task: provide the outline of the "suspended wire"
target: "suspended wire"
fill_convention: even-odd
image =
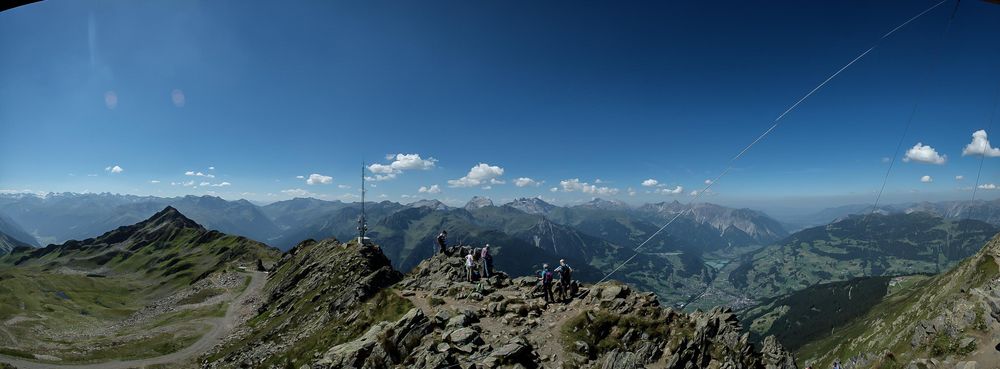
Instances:
[[[879,190],[876,197],[875,202],[869,215],[873,214],[877,211],[879,202],[883,194],[890,174],[914,119],[921,99],[926,91],[925,87],[919,97],[915,100],[901,136],[894,151],[893,155],[890,159],[889,165],[884,176]],[[925,71],[920,84],[926,87],[929,74],[936,66],[936,61],[940,61],[940,51],[941,47],[939,45],[937,56],[933,58],[930,64]],[[949,32],[961,1],[958,0],[946,25],[942,38],[942,42]],[[934,5],[935,8],[948,0],[946,0]],[[865,223],[867,227],[868,218],[866,216]]]
[[[892,156],[890,158],[889,164],[884,175],[871,210],[863,220],[862,231],[868,235],[868,244],[863,251],[869,258],[869,263],[874,243],[874,238],[870,231],[870,219],[876,213],[891,173],[910,129],[915,118],[918,108],[926,93],[930,75],[940,61],[944,42],[950,30],[962,0],[957,0],[949,18],[947,22],[939,44],[936,53],[932,55],[927,67],[924,72],[919,83],[921,89],[913,104]],[[935,259],[935,265],[938,270],[940,269],[939,260]],[[938,254],[940,255],[941,251],[939,246]],[[935,7],[942,4],[943,2],[935,5]]]
[[[907,25],[950,0],[942,0],[895,27],[877,39],[873,45],[836,71],[785,110],[772,121],[772,125],[742,149],[739,153],[729,160],[727,167],[713,179],[707,182],[705,187],[701,191],[696,191],[687,204],[689,206],[732,170],[735,162],[739,159],[755,145],[767,136],[778,127],[785,116],[790,113],[819,90],[845,70],[854,64],[879,46],[881,42]],[[688,206],[683,210],[677,213],[667,222],[645,240],[633,249],[635,253],[604,276],[598,283],[603,282],[639,255],[639,250],[681,216],[692,209]]]
[[[990,118],[986,131],[987,132],[991,131],[996,117],[997,109],[1000,105],[1000,84],[998,84],[995,96],[994,104],[991,111]],[[985,152],[980,155],[980,161],[977,172],[976,180],[972,190],[971,202],[975,202],[977,191],[979,187],[983,165],[987,156]],[[971,218],[972,207],[970,210],[967,219]],[[987,150],[990,148],[987,144]]]

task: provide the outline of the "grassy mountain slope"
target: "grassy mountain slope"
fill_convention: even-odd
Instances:
[[[854,216],[826,226],[814,227],[793,234],[779,244],[766,247],[745,258],[740,266],[729,275],[729,282],[737,289],[759,297],[772,297],[803,289],[820,283],[847,280],[857,277],[925,273],[935,273],[946,270],[964,258],[974,254],[983,242],[997,232],[997,227],[975,220],[948,221],[925,213],[875,215],[866,223],[864,216]]]
[[[130,359],[161,355],[176,351],[191,344],[208,330],[201,320],[221,316],[225,310],[227,300],[245,284],[246,275],[239,272],[238,266],[255,267],[258,260],[268,265],[279,256],[277,250],[246,238],[209,231],[169,207],[142,222],[118,228],[95,238],[38,248],[20,248],[0,258],[0,321],[7,322],[0,327],[0,340],[7,349],[2,354],[31,358],[38,354],[50,355],[40,359],[57,359],[64,363]]]
[[[952,367],[962,361],[977,361],[986,366],[1000,362],[1000,353],[994,347],[996,343],[993,337],[1000,333],[1000,267],[1000,234],[986,243],[980,251],[959,263],[954,269],[926,280],[902,291],[894,293],[858,319],[820,339],[804,346],[799,351],[800,362],[811,363],[815,367],[827,367],[835,360],[854,360],[860,367],[901,368],[914,363],[925,363],[929,359],[939,360],[941,367]]]

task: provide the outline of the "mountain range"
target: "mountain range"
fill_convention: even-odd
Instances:
[[[566,259],[577,268],[580,280],[595,281],[614,269],[621,280],[657,293],[669,304],[685,304],[700,300],[705,307],[754,295],[758,298],[778,296],[815,283],[843,280],[858,276],[941,271],[968,254],[978,239],[964,239],[957,243],[939,237],[964,237],[956,234],[910,229],[937,243],[964,244],[967,248],[939,247],[917,252],[919,261],[886,254],[882,259],[835,264],[837,257],[802,249],[795,245],[805,242],[824,248],[838,248],[848,258],[860,259],[870,254],[853,252],[864,248],[824,243],[867,237],[866,231],[844,226],[848,233],[822,237],[822,226],[789,235],[779,222],[756,210],[728,208],[712,204],[682,204],[676,201],[633,206],[617,201],[597,199],[573,206],[555,206],[537,198],[521,198],[498,206],[489,199],[478,197],[461,207],[451,207],[434,200],[424,200],[406,205],[388,201],[365,203],[365,211],[370,229],[369,236],[386,245],[384,251],[397,270],[408,271],[435,252],[434,238],[441,229],[450,230],[452,244],[492,244],[498,266],[513,273],[526,274],[541,268],[541,264]],[[362,204],[304,198],[297,198],[259,206],[244,200],[228,201],[212,196],[167,198],[122,195],[62,193],[43,196],[0,194],[0,212],[25,228],[21,233],[38,240],[84,239],[129,222],[137,222],[168,205],[176,208],[198,223],[225,233],[242,235],[286,250],[303,240],[333,238],[345,240],[355,237]],[[929,215],[950,209],[945,215],[957,216],[962,213],[960,202],[906,207],[910,213]],[[996,202],[977,202],[974,213],[989,214]],[[663,232],[645,244],[637,256],[632,249],[669,222]],[[809,262],[783,264],[783,269],[770,262],[788,257]],[[914,222],[934,228],[933,221],[916,217],[899,223]],[[907,236],[894,233],[885,242],[895,242]],[[932,262],[934,252],[946,251],[939,262]],[[713,294],[723,297],[708,300],[701,297]],[[990,230],[980,227],[980,238]],[[885,212],[906,216],[906,211]],[[874,231],[890,223],[870,227]]]

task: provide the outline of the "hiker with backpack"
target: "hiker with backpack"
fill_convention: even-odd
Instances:
[[[447,254],[446,244],[447,232],[446,230],[442,230],[440,234],[438,235],[436,240],[439,247],[439,252],[442,254]]]
[[[488,279],[492,273],[493,267],[493,261],[489,249],[490,248],[489,244],[486,244],[481,251],[480,259],[482,263],[483,277]]]
[[[559,277],[559,285],[561,292],[562,290],[561,298],[563,298],[571,296],[571,279],[572,269],[565,261],[565,259],[560,259],[559,263],[560,265],[553,272],[558,273]]]
[[[467,274],[467,278],[469,282],[473,282],[474,259],[472,250],[465,257],[465,263]]]
[[[543,264],[543,268],[540,273],[541,280],[543,293],[546,304],[550,303],[554,301],[552,297],[552,290],[553,272],[549,270],[549,264]]]

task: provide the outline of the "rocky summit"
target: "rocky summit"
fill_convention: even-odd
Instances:
[[[637,290],[617,282],[606,282],[595,285],[572,284],[575,294],[547,304],[534,276],[512,278],[501,271],[473,282],[467,282],[462,255],[466,250],[452,250],[454,256],[438,254],[422,262],[406,276],[394,271],[378,246],[341,242],[331,239],[319,242],[307,241],[295,247],[276,265],[265,288],[264,298],[256,304],[256,316],[248,317],[244,327],[202,361],[204,367],[368,368],[600,368],[615,369],[648,368],[796,368],[792,355],[770,337],[759,348],[752,344],[733,312],[722,308],[687,314],[662,306],[654,294]]]

